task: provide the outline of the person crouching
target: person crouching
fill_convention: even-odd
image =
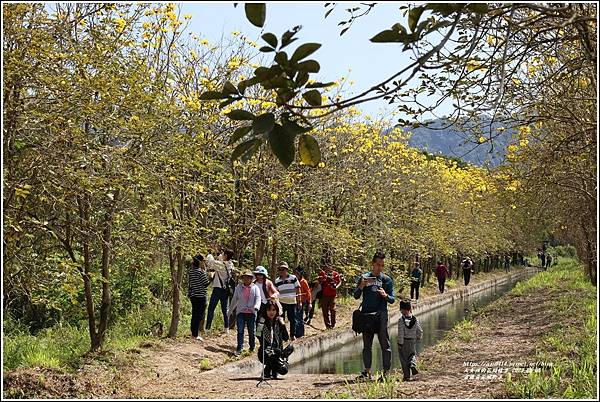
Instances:
[[[259,318],[256,332],[256,336],[259,340],[258,358],[264,365],[264,369],[263,378],[270,378],[277,379],[278,374],[285,375],[288,371],[288,364],[287,359],[294,349],[292,345],[288,345],[285,349],[282,342],[290,340],[289,335],[283,320],[280,316],[279,306],[277,302],[273,300],[268,300],[264,312]]]

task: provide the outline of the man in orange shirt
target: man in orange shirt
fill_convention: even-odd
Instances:
[[[336,319],[335,299],[337,295],[337,289],[341,283],[341,278],[338,272],[334,271],[330,263],[326,263],[319,274],[318,279],[322,287],[322,295],[320,304],[322,309],[325,327],[328,329],[332,329],[335,327]]]
[[[302,267],[297,267],[295,270],[296,275],[299,280],[300,286],[300,290],[301,306],[299,306],[296,312],[296,337],[300,337],[304,335],[304,316],[311,308],[311,291],[308,283],[305,277],[305,273]]]

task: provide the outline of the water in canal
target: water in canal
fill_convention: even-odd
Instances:
[[[498,298],[514,287],[517,282],[525,278],[512,280],[500,285],[493,286],[474,295],[446,304],[426,313],[415,313],[420,320],[423,331],[423,339],[416,344],[418,353],[442,339],[445,333],[451,329],[459,321],[467,317],[470,312],[479,309]],[[340,347],[309,358],[304,361],[296,363],[290,367],[290,373],[319,374],[347,374],[358,373],[363,370],[362,359],[362,336],[358,335],[350,342]],[[397,340],[397,319],[390,329],[392,348],[392,367],[399,366]],[[373,359],[372,370],[382,370],[381,351],[376,335],[373,342]],[[389,308],[398,309],[398,300],[392,305],[388,305]]]

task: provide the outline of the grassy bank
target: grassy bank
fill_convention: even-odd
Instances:
[[[90,340],[87,322],[83,321],[78,324],[60,324],[43,330],[34,336],[30,334],[27,328],[10,319],[5,319],[4,324],[3,353],[3,370],[36,367],[55,369],[74,370],[80,366],[90,349]],[[144,308],[138,308],[111,323],[107,332],[107,337],[103,349],[98,354],[108,351],[116,352],[134,349],[158,340],[159,335],[153,332],[156,323],[160,322],[163,326],[162,336],[166,336],[171,315],[171,309],[168,302],[157,301]],[[183,298],[182,303],[182,310],[178,330],[178,336],[185,336],[189,334],[191,308],[188,298]],[[219,309],[216,310],[213,328],[222,328],[223,319]]]
[[[540,339],[541,344],[536,357],[537,361],[553,363],[552,369],[523,376],[509,378],[506,384],[509,395],[516,398],[593,398],[597,397],[596,380],[597,358],[596,354],[597,334],[597,319],[596,312],[597,290],[583,274],[583,268],[572,259],[562,259],[559,264],[527,281],[520,284],[513,290],[514,294],[521,295],[533,292],[557,292],[558,296],[548,301],[547,306],[556,325],[551,332]],[[562,326],[560,322],[574,322],[576,325]]]

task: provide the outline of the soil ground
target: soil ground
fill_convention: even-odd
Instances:
[[[236,360],[255,361],[256,355],[233,357],[236,341],[235,330],[225,333],[212,330],[202,342],[189,338],[155,340],[142,343],[139,348],[117,353],[108,352],[88,358],[76,374],[44,369],[18,370],[4,374],[4,386],[5,396],[21,398],[195,398],[235,399],[256,398],[298,399],[319,398],[338,393],[360,398],[362,384],[354,384],[355,375],[322,374],[318,375],[292,374],[256,387],[260,372],[243,375],[228,373],[222,366]],[[465,380],[463,361],[513,361],[527,358],[535,349],[536,339],[545,333],[550,312],[544,310],[540,302],[550,295],[544,294],[533,298],[517,299],[508,304],[508,310],[477,318],[480,326],[473,330],[474,338],[467,343],[459,340],[427,349],[420,357],[421,372],[414,381],[406,383],[399,382],[393,388],[397,398],[463,398],[502,397],[502,380]],[[327,331],[340,331],[350,327],[351,313],[359,303],[337,303],[337,328],[325,331],[320,312],[316,311],[311,326],[306,327],[306,336],[295,341],[295,343],[311,342]],[[471,284],[504,275],[503,271],[473,276]],[[437,293],[434,284],[422,290],[421,300]],[[394,355],[393,366],[399,366],[398,357]],[[451,284],[450,289],[462,286]]]

